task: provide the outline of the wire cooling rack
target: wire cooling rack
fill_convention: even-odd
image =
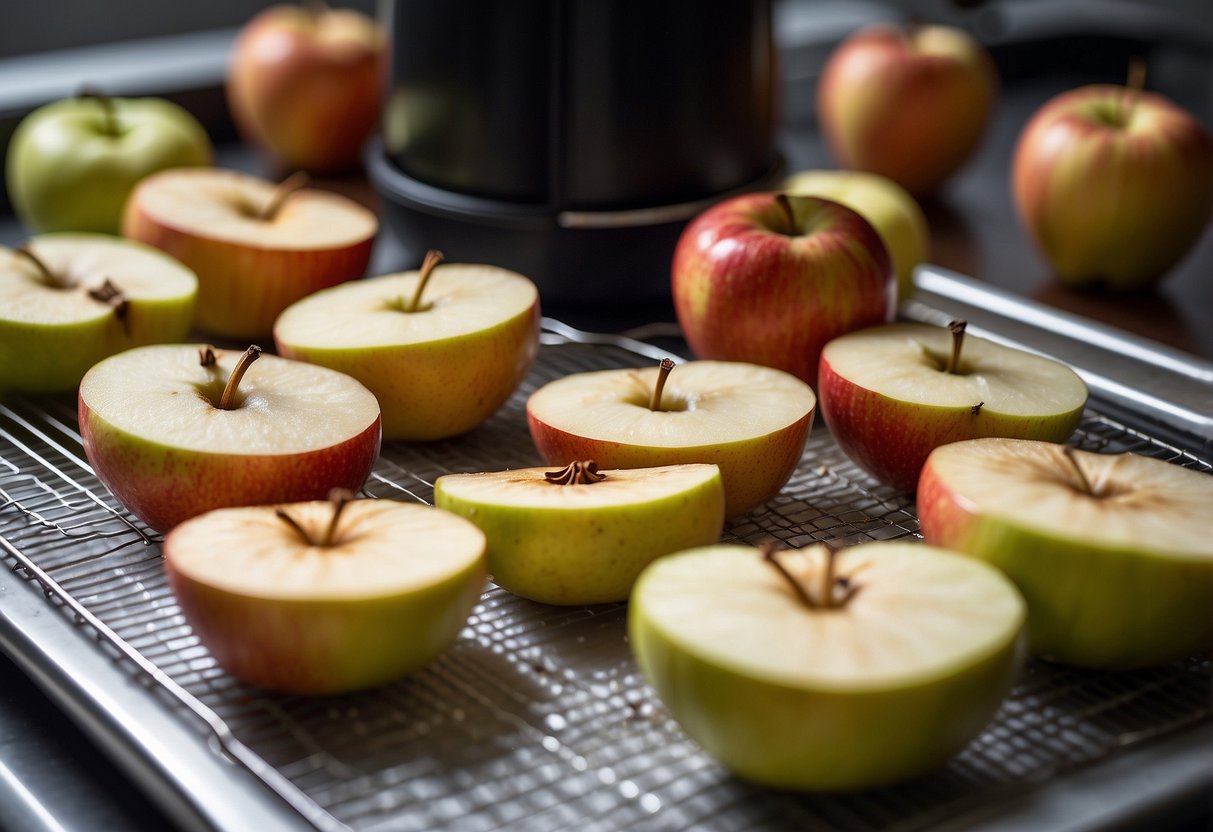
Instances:
[[[214,754],[251,772],[291,805],[303,827],[370,830],[739,829],[911,830],[931,827],[972,809],[1210,719],[1210,661],[1199,657],[1143,672],[1103,674],[1032,662],[991,725],[949,764],[932,774],[895,788],[838,796],[804,796],[765,790],[734,779],[686,738],[638,673],[626,641],[626,605],[560,608],[533,603],[488,587],[456,644],[428,668],[376,691],[316,699],[268,694],[225,675],[187,626],[163,577],[158,537],[125,512],[91,473],[81,449],[73,399],[8,400],[0,408],[0,554],[16,576],[40,586],[48,609],[70,619],[89,650],[105,651],[125,674],[157,692],[163,709],[198,723]],[[775,538],[792,547],[825,540],[853,542],[917,537],[912,498],[878,484],[848,461],[825,430],[818,426],[790,483],[772,503],[726,528],[726,539],[754,542]],[[462,438],[430,444],[388,444],[364,490],[367,496],[429,503],[434,480],[443,473],[540,465],[524,424],[525,397],[546,381],[577,371],[645,365],[654,349],[626,342],[614,344],[546,343],[525,385],[490,422]],[[1135,451],[1208,472],[1210,463],[1090,411],[1072,441],[1085,449],[1108,452]]]

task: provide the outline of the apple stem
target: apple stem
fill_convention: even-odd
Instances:
[[[325,547],[332,545],[340,516],[348,503],[352,502],[355,498],[354,492],[344,488],[334,488],[329,493],[329,499],[334,508],[333,513],[324,535],[318,545]]]
[[[296,171],[277,185],[272,193],[268,202],[262,209],[258,218],[265,221],[273,221],[289,197],[306,186],[311,179],[305,171]]]
[[[33,252],[28,243],[26,243],[13,250],[15,254],[25,257],[35,266],[46,285],[56,289],[67,289],[74,288],[74,283],[68,280],[63,276],[51,270],[41,258]]]
[[[776,543],[768,541],[759,545],[759,550],[766,562],[775,568],[786,581],[790,584],[799,600],[809,609],[817,609],[818,605],[799,580],[790,573],[776,557],[777,552],[780,551]]]
[[[1144,59],[1140,56],[1135,56],[1130,60],[1126,84],[1126,90],[1120,101],[1120,126],[1126,126],[1129,122],[1145,85],[1147,65]]]
[[[842,608],[859,592],[860,586],[853,583],[849,577],[837,575],[836,561],[839,549],[828,543],[822,543],[815,547],[824,549],[826,561],[819,579],[818,597],[814,598],[803,584],[782,565],[775,556],[779,550],[774,542],[765,542],[758,547],[765,561],[772,565],[790,584],[798,598],[807,608],[815,610],[829,610]],[[841,596],[836,592],[842,590]]]
[[[959,372],[961,354],[967,322],[963,320],[955,320],[949,323],[948,327],[953,336],[952,341],[952,350],[949,360],[945,369],[948,374],[955,374]]]
[[[78,98],[95,100],[102,109],[104,124],[104,132],[111,136],[119,136],[121,131],[116,116],[112,97],[91,86],[84,86],[77,95]]]
[[[230,376],[221,397],[219,407],[224,410],[231,410],[235,408],[233,400],[240,382],[252,363],[260,357],[262,350],[258,345],[250,345],[240,358]]]
[[[652,411],[661,411],[661,407],[662,397],[665,385],[670,374],[675,365],[674,361],[667,357],[661,360],[658,370],[658,374],[652,395],[650,399],[649,408]]]
[[[789,236],[797,236],[798,228],[793,207],[787,193],[780,193],[775,196],[775,200],[783,212],[786,225],[786,234]]]
[[[275,516],[293,529],[304,541],[310,545],[314,545],[311,535],[288,513],[283,509],[275,509]]]
[[[101,286],[88,290],[87,294],[91,298],[99,302],[105,303],[111,307],[115,316],[121,324],[126,334],[130,335],[129,313],[130,305],[129,300],[125,298],[120,289],[107,277]]]
[[[1064,456],[1069,463],[1078,481],[1079,487],[1082,492],[1091,496],[1099,496],[1079,464],[1074,448],[1068,445],[1061,448]]]
[[[593,460],[571,462],[567,467],[558,471],[545,472],[545,481],[556,484],[564,485],[571,484],[590,484],[604,480],[606,476],[598,471],[597,463]]]
[[[418,282],[411,301],[408,305],[400,305],[403,311],[411,313],[421,311],[422,296],[425,289],[435,268],[443,261],[444,256],[441,251],[434,249],[429,249],[426,254],[419,271]]]

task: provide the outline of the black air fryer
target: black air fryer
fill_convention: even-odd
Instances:
[[[392,37],[392,74],[379,141],[370,150],[367,171],[384,201],[385,219],[416,263],[428,247],[442,249],[449,261],[490,263],[519,271],[537,282],[546,309],[661,303],[669,298],[669,266],[678,235],[689,218],[731,193],[772,186],[780,171],[774,140],[775,69],[770,0],[477,0],[467,3],[397,0],[383,4],[381,16]]]

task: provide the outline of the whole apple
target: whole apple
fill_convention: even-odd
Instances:
[[[963,30],[943,25],[897,26],[876,23],[851,35],[832,53],[823,70],[818,90],[818,116],[829,148],[840,166],[878,173],[897,182],[915,195],[931,194],[969,158],[981,140],[998,88],[998,74],[986,49]]]
[[[1092,85],[1066,92],[1050,100],[1033,115],[1017,142],[1012,173],[1013,192],[1019,216],[1062,284],[1079,287],[1101,284],[1120,291],[1141,288],[1155,282],[1183,257],[1205,229],[1213,212],[1213,136],[1190,114],[1163,96],[1114,85]]]
[[[322,3],[307,3],[300,6],[277,5],[260,12],[242,28],[233,47],[226,83],[227,100],[237,128],[244,139],[264,147],[285,166],[319,172],[337,172],[357,166],[363,145],[377,124],[385,72],[386,40],[377,23],[357,10],[328,8]]]
[[[672,269],[672,292],[677,317],[689,345],[699,358],[747,362],[780,368],[815,386],[820,352],[828,341],[849,331],[889,321],[897,308],[897,286],[888,252],[877,231],[860,214],[838,203],[813,197],[760,193],[738,196],[709,208],[689,223],[676,246]]]
[[[18,125],[9,144],[6,161],[6,183],[13,211],[31,233],[55,231],[89,231],[118,234],[123,208],[136,183],[150,174],[170,167],[210,165],[214,150],[205,129],[188,111],[166,100],[155,98],[128,99],[84,94],[43,106],[26,116]]]
[[[930,244],[929,228],[923,211],[911,194],[888,177],[863,171],[829,170],[807,170],[795,174],[786,181],[784,187],[791,194],[821,197],[836,201],[858,212],[876,229],[889,252],[898,281],[899,299],[909,298],[913,290],[913,270],[927,260]]]

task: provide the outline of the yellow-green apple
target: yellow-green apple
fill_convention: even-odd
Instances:
[[[221,667],[239,679],[265,688],[305,695],[331,695],[378,686],[425,666],[455,641],[485,585],[485,536],[471,523],[435,508],[386,500],[345,501],[352,495],[335,494],[334,501],[220,509],[195,517],[172,529],[163,543],[165,574],[187,620]]]
[[[771,500],[787,482],[801,457],[817,401],[809,385],[784,371],[740,362],[693,361],[674,368],[673,362],[666,358],[659,368],[607,370],[572,374],[544,385],[529,397],[526,408],[529,430],[540,455],[550,465],[563,466],[578,460],[594,460],[603,468],[639,468],[690,463],[719,465],[724,484],[726,517],[738,517]]]
[[[807,170],[795,174],[784,183],[785,190],[792,195],[816,196],[838,202],[860,213],[876,230],[887,248],[897,277],[899,298],[908,298],[913,290],[913,270],[927,260],[930,242],[929,229],[925,215],[915,199],[905,189],[887,177],[863,171],[833,170]]]
[[[536,468],[486,473],[449,474],[438,478],[434,486],[435,505],[471,520],[487,535],[489,571],[495,583],[522,597],[550,604],[573,605],[626,601],[639,572],[655,559],[672,552],[718,542],[724,523],[724,489],[718,466],[697,464],[601,471],[592,460],[575,461],[564,469]]]
[[[179,168],[155,174],[139,183],[126,206],[122,234],[164,250],[195,271],[200,281],[195,323],[200,330],[227,339],[256,339],[270,334],[275,318],[290,304],[314,292],[364,275],[379,226],[375,214],[352,200],[338,194],[315,189],[300,189],[301,179],[293,176],[278,185],[244,173],[214,168]]]
[[[628,612],[629,639],[642,673],[688,736],[739,776],[770,787],[814,791],[848,791],[892,784],[929,771],[966,746],[992,718],[1019,673],[1024,653],[1025,603],[1012,583],[996,570],[956,553],[914,542],[864,544],[837,552],[820,544],[798,550],[719,545],[681,552],[657,560],[642,573],[633,591]]]
[[[39,393],[74,391],[87,370],[101,359],[135,346],[183,340],[189,333],[198,282],[191,271],[158,250],[108,234],[57,232],[36,236],[17,249],[0,248],[0,391]]]
[[[998,90],[998,74],[987,50],[963,30],[945,25],[897,26],[881,22],[861,29],[845,39],[827,59],[818,88],[818,116],[826,142],[839,166],[877,173],[892,179],[918,197],[933,192],[972,155],[981,140]]]
[[[823,419],[847,456],[882,482],[907,492],[915,489],[922,466],[932,450],[946,443],[986,436],[1002,436],[1063,442],[1079,424],[1088,393],[1085,384],[1070,367],[1048,358],[965,334],[963,321],[946,328],[912,323],[897,323],[851,333],[828,344],[822,353],[819,392]]]
[[[897,307],[897,287],[889,255],[877,231],[855,211],[837,203],[813,197],[760,193],[733,197],[702,212],[684,230],[675,249],[671,277],[674,306],[685,338],[698,358],[748,362],[786,370],[814,386],[821,347],[831,339],[852,330],[890,321]]]
[[[156,531],[166,531],[186,519],[216,508],[321,499],[334,487],[356,490],[364,483],[378,455],[381,436],[380,410],[373,394],[349,376],[321,367],[264,354],[255,346],[242,353],[195,345],[173,344],[135,348],[101,361],[86,374],[79,387],[78,416],[84,451],[98,477],[122,504]]]
[[[1031,118],[1017,141],[1012,172],[1013,194],[1020,219],[1062,283],[1074,287],[1101,285],[1120,290],[1137,289],[1155,282],[1183,257],[1206,228],[1213,213],[1213,137],[1192,115],[1161,95],[1115,85],[1091,85],[1060,94],[1043,105]]]
[[[173,167],[210,165],[214,154],[207,132],[193,115],[176,104],[157,98],[123,99],[94,94],[85,94],[43,106],[26,116],[18,125],[7,148],[6,183],[14,213],[31,232],[84,231],[118,234],[124,206],[136,182],[157,171]]]
[[[258,13],[241,28],[233,46],[226,78],[227,101],[239,134],[246,140],[263,146],[287,168],[336,173],[357,166],[363,145],[377,124],[386,70],[386,37],[373,19],[354,9],[330,9],[322,3],[305,3],[299,6],[277,5]]]
[[[280,315],[273,329],[278,354],[330,367],[355,377],[377,396],[384,414],[384,439],[431,440],[461,434],[479,425],[506,401],[525,376],[538,350],[540,317],[539,296],[533,282],[511,271],[486,265],[437,265],[442,255],[431,251],[420,270],[360,280],[324,290],[293,304]]]
[[[1030,640],[1033,652],[1059,662],[1091,668],[1124,669],[1150,666],[1209,651],[1213,644],[1213,476],[1138,454],[1096,454],[1046,442],[988,438],[956,443],[939,448],[927,460],[917,492],[917,506],[924,540],[973,556],[1002,570],[1020,588],[1028,604]]]

